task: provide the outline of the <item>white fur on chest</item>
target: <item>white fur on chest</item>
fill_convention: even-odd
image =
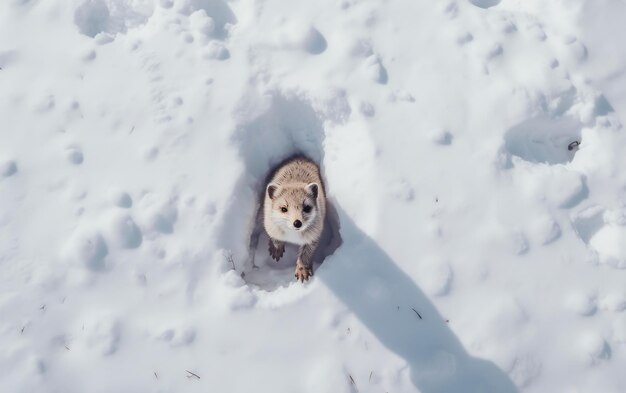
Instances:
[[[271,236],[278,240],[298,245],[303,245],[309,242],[303,234],[303,232],[297,232],[288,230],[290,231],[282,231],[274,236]]]

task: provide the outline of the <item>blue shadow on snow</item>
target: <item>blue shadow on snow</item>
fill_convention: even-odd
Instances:
[[[330,249],[327,255],[334,253],[333,257],[320,266],[316,274],[386,347],[405,359],[410,367],[412,381],[421,393],[514,393],[519,391],[508,376],[492,362],[470,356],[425,294],[417,286],[372,239],[359,229],[347,214],[331,205],[329,212],[331,222],[341,223],[341,229],[333,228],[333,233],[338,231],[343,244],[336,250]],[[477,310],[478,319],[481,313]]]

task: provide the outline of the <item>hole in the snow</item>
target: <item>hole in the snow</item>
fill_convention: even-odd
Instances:
[[[505,136],[505,147],[508,153],[533,163],[562,164],[572,161],[579,145],[582,144],[581,137],[582,124],[577,120],[570,118],[553,119],[546,117],[538,117],[526,121],[510,129]]]
[[[606,98],[605,96],[601,95],[597,97],[595,104],[595,114],[598,116],[605,116],[609,114],[610,113],[614,112],[614,109]]]
[[[327,196],[327,210],[324,233],[314,259],[314,271],[326,257],[334,252],[341,244],[338,215],[332,205],[332,192],[324,178],[324,157],[323,142],[325,135],[322,121],[305,96],[277,92],[262,98],[260,114],[252,119],[244,121],[238,126],[233,143],[239,147],[240,155],[244,163],[244,173],[235,186],[230,206],[225,216],[229,219],[224,224],[220,243],[232,253],[236,270],[241,273],[244,279],[249,285],[270,291],[295,282],[294,273],[297,251],[297,247],[288,245],[279,263],[270,258],[268,250],[268,239],[264,232],[262,225],[257,219],[258,209],[264,196],[266,178],[273,168],[286,158],[298,153],[303,154],[319,164],[326,188]],[[248,113],[257,109],[247,108]]]
[[[295,281],[294,272],[298,249],[297,245],[286,244],[285,253],[278,262],[270,258],[268,250],[268,237],[264,231],[261,223],[257,223],[251,237],[250,245],[253,267],[243,275],[244,280],[251,285],[270,291],[282,286],[286,286]],[[315,254],[313,268],[315,272],[325,258],[333,254],[342,245],[338,215],[331,201],[327,201],[324,229]],[[259,237],[254,237],[255,232]]]
[[[484,9],[492,7],[497,5],[502,1],[500,0],[470,0],[471,3],[476,6]]]

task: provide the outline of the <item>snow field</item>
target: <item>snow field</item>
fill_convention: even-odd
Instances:
[[[624,285],[626,209],[623,108],[619,71],[626,55],[603,63],[603,8],[591,2],[447,1],[440,2],[192,0],[73,0],[65,2],[14,0],[0,6],[0,87],[0,261],[0,390],[14,392],[204,391],[349,392],[621,392],[626,384],[621,368],[626,361],[626,293]],[[302,151],[320,163],[335,213],[328,218],[332,230],[311,282],[304,285],[292,281],[294,248],[277,264],[267,258],[265,238],[249,252],[259,194],[268,169],[294,151]],[[624,7],[608,0],[601,5],[619,12]]]

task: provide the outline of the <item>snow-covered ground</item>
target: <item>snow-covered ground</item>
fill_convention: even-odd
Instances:
[[[626,133],[620,120],[626,119],[626,4],[621,0],[62,0],[3,0],[0,9],[0,392],[333,392],[505,393],[510,392],[624,393],[626,383]],[[293,279],[293,250],[278,264],[270,260],[262,238],[253,266],[249,248],[262,181],[271,166],[298,150],[320,162],[334,212],[328,220],[336,228],[323,251],[331,253],[317,269],[313,280],[302,285]]]

